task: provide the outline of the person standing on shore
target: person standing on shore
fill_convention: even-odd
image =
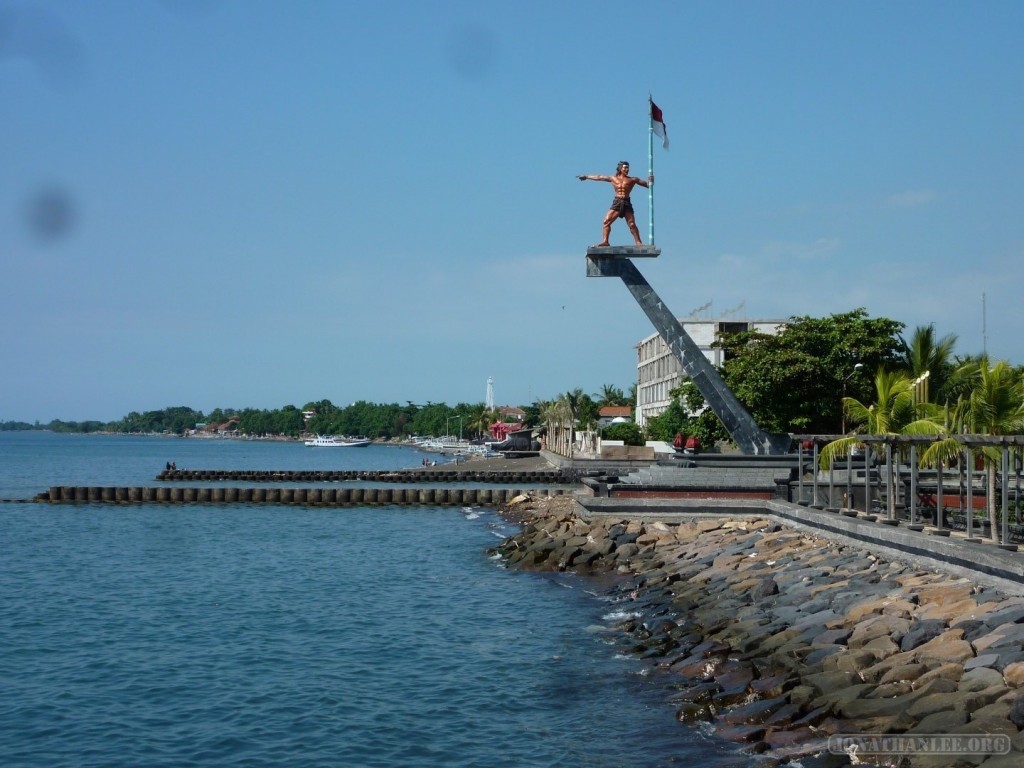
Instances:
[[[579,181],[592,180],[612,183],[615,195],[610,208],[603,221],[602,240],[596,247],[609,247],[609,238],[612,223],[618,218],[624,218],[637,246],[643,246],[635,220],[634,210],[630,198],[631,191],[637,185],[647,188],[654,182],[654,176],[650,175],[647,180],[629,176],[629,163],[625,161],[619,161],[615,176],[601,175],[578,175]]]

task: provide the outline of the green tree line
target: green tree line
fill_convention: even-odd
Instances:
[[[725,353],[725,364],[719,369],[723,379],[763,429],[770,432],[805,434],[839,434],[858,423],[856,415],[845,410],[848,400],[870,403],[875,395],[877,371],[900,371],[910,380],[920,380],[925,400],[946,407],[954,407],[963,393],[964,374],[980,357],[955,355],[956,336],[936,337],[933,326],[919,328],[904,338],[904,324],[888,318],[871,318],[863,308],[822,318],[799,316],[790,318],[777,335],[751,331],[726,335],[715,342]],[[226,424],[241,434],[297,436],[305,432],[393,439],[413,435],[452,435],[473,438],[485,435],[499,415],[488,411],[483,403],[373,403],[363,400],[342,407],[325,399],[273,409],[216,409],[208,414],[185,406],[171,407],[142,413],[134,412],[115,422],[0,422],[0,429],[46,429],[65,432],[184,433],[199,423]],[[706,447],[729,437],[692,382],[684,381],[674,392],[670,406],[660,415],[648,420],[643,435],[620,427],[632,442],[643,438],[672,441],[677,434],[697,436]],[[543,427],[557,423],[581,429],[594,428],[600,406],[636,404],[636,384],[629,393],[607,384],[593,395],[577,387],[553,398],[523,406],[528,426]],[[1007,365],[1011,379],[1021,380],[1021,369]],[[302,411],[316,412],[307,422]]]

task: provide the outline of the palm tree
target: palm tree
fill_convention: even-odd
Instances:
[[[1020,433],[1024,428],[1024,386],[1019,373],[1004,360],[991,366],[986,356],[968,361],[955,372],[953,379],[958,385],[971,384],[969,392],[960,396],[954,409],[947,420],[947,426],[953,434],[962,432],[995,436]],[[996,495],[996,476],[1001,464],[1002,449],[992,446],[981,449],[987,473],[987,490],[986,499],[993,540],[998,539],[998,509]],[[922,462],[933,464],[940,458],[948,460],[959,456],[961,447],[958,441],[948,438],[932,444],[922,457]]]
[[[593,396],[599,407],[610,406],[621,406],[627,404],[626,397],[622,389],[608,384],[601,386],[601,391]]]
[[[561,444],[563,416],[564,410],[560,398],[559,400],[537,401],[540,419],[544,422],[547,438],[547,449],[561,454]]]
[[[909,341],[900,336],[900,350],[905,370],[911,379],[921,380],[926,402],[933,399],[927,395],[930,391],[940,398],[946,394],[944,390],[947,381],[954,368],[951,361],[957,338],[956,334],[949,334],[936,340],[934,325],[916,327]]]
[[[876,402],[869,406],[852,397],[844,397],[842,404],[847,421],[854,425],[854,434],[844,436],[825,445],[819,454],[819,467],[827,470],[838,458],[848,455],[860,441],[859,435],[890,436],[913,434],[938,434],[941,430],[928,406],[914,402],[914,381],[902,371],[890,372],[880,368],[875,375]],[[893,479],[890,475],[886,480],[888,497],[893,499]]]
[[[565,455],[571,456],[572,451],[572,447],[575,441],[575,435],[576,423],[579,418],[585,395],[581,388],[577,388],[573,390],[565,393],[560,397],[559,402],[562,408],[562,414],[565,424],[568,428],[568,438]]]
[[[496,413],[487,409],[486,404],[482,403],[478,403],[471,407],[467,420],[466,426],[470,434],[479,437],[490,434],[490,427],[497,419]]]

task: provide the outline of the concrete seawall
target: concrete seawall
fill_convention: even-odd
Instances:
[[[867,537],[868,531],[815,531],[799,518],[802,508],[768,509],[766,502],[723,501],[717,510],[688,514],[631,501],[635,508],[591,508],[592,499],[558,498],[512,504],[505,512],[523,521],[523,531],[496,548],[512,568],[614,575],[619,583],[607,592],[621,615],[621,644],[670,682],[679,721],[705,721],[751,754],[751,765],[773,766],[805,756],[860,748],[860,764],[935,767],[982,765],[991,768],[1020,768],[1024,760],[1024,582],[1002,579],[1005,590],[917,561],[915,554]],[[862,736],[872,734],[906,734],[911,748],[903,754],[866,755]],[[957,735],[955,753],[935,755],[920,738],[930,734]],[[975,544],[958,544],[961,550],[1019,559],[1021,555]],[[891,536],[892,529],[875,526],[877,533]]]

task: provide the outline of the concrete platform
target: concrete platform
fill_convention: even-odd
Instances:
[[[662,251],[659,248],[647,245],[641,246],[591,246],[587,248],[587,257],[616,258],[658,257]]]

